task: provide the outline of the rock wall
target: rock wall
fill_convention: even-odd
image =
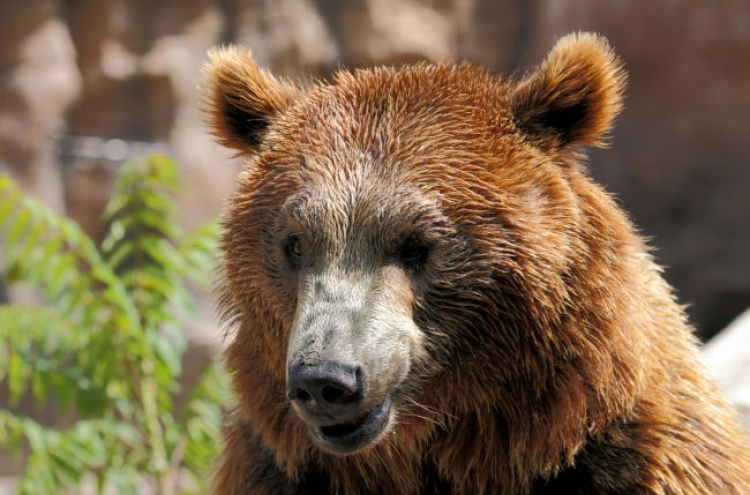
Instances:
[[[630,75],[626,109],[613,136],[611,149],[591,152],[592,173],[613,191],[657,247],[657,255],[682,300],[691,304],[690,313],[705,339],[750,305],[750,144],[750,2],[738,0],[622,0],[607,2],[592,0],[198,0],[77,0],[4,0],[0,4],[0,170],[8,170],[53,207],[74,217],[96,236],[95,222],[108,193],[116,167],[127,157],[147,149],[168,149],[183,165],[189,196],[183,200],[188,224],[217,213],[239,167],[226,152],[212,144],[198,115],[196,85],[207,48],[218,43],[237,42],[251,46],[259,62],[288,77],[325,76],[337,68],[376,64],[397,64],[422,59],[466,58],[498,72],[520,73],[541,60],[556,38],[572,30],[595,30],[608,37],[623,58]]]

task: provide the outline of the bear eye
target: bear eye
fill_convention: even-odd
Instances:
[[[417,236],[410,236],[403,242],[399,248],[396,256],[399,262],[408,268],[417,269],[422,268],[428,259],[430,252],[430,246]]]
[[[301,261],[303,253],[301,241],[297,235],[291,235],[285,240],[284,251],[285,255],[288,261],[292,267],[298,267]]]

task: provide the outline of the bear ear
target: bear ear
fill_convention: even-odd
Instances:
[[[512,92],[511,104],[513,117],[520,130],[536,145],[546,151],[560,150],[569,145],[603,146],[614,119],[622,108],[622,100],[626,77],[619,59],[611,49],[605,39],[590,33],[573,33],[559,40],[544,62],[533,72],[521,81]]]
[[[212,49],[208,55],[208,61],[204,67],[203,82],[204,108],[208,122],[220,145],[246,152],[254,152],[262,141],[266,129],[276,116],[290,105],[298,93],[296,88],[290,83],[280,80],[257,66],[249,49],[237,46],[228,46]]]

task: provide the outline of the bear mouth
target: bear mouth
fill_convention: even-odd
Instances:
[[[310,426],[311,433],[321,447],[333,453],[342,454],[352,453],[374,443],[386,429],[390,421],[392,402],[389,396],[384,401],[353,421],[327,426]]]

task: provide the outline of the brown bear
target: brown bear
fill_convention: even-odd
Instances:
[[[731,408],[705,373],[689,324],[644,242],[613,199],[586,175],[581,147],[602,145],[621,104],[625,74],[606,41],[591,34],[572,34],[560,40],[539,68],[519,80],[498,77],[466,64],[428,64],[337,73],[330,82],[287,83],[257,67],[248,50],[231,46],[213,51],[205,70],[206,114],[220,142],[248,158],[225,216],[223,283],[219,301],[225,319],[235,330],[225,355],[237,401],[226,422],[224,450],[217,462],[213,491],[218,494],[464,494],[691,494],[750,494],[750,453]]]

